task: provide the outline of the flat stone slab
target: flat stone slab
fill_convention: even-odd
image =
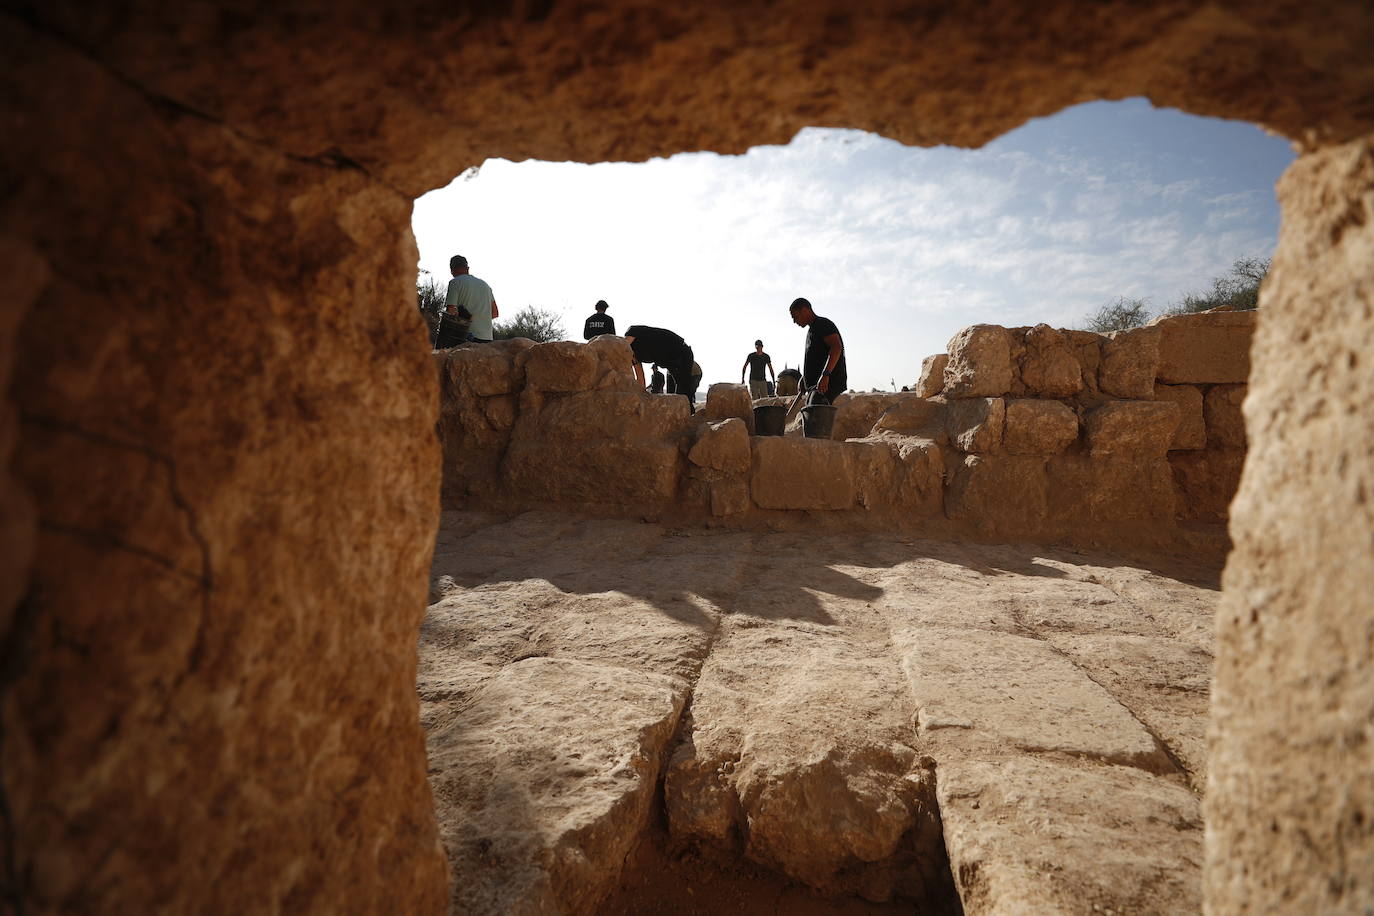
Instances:
[[[1201,912],[1202,819],[1198,798],[1185,788],[1134,768],[1038,758],[1025,755],[983,758],[955,754],[942,757],[938,767],[938,794],[947,848],[966,914],[1086,914],[1091,913],[1172,914]]]
[[[934,542],[892,535],[704,531],[534,512],[516,518],[447,512],[436,546],[432,605],[421,632],[418,685],[437,809],[451,861],[455,912],[597,913],[653,834],[667,855],[734,868],[761,869],[852,905],[860,898],[937,911],[961,894],[965,913],[1197,911],[1201,834],[1197,791],[1205,772],[1206,688],[1217,571],[1186,560],[1144,560],[1058,549]]]

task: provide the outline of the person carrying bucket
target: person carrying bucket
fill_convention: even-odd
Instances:
[[[803,365],[803,389],[813,389],[810,403],[828,405],[847,389],[847,369],[843,341],[835,323],[829,319],[815,314],[809,300],[799,297],[793,301],[789,309],[793,323],[807,328]]]

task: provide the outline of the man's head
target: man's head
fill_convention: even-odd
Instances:
[[[763,341],[757,339],[754,343],[754,353],[763,353]]]
[[[608,308],[608,303],[604,300],[598,300],[595,305],[595,311],[600,312],[605,312]]]
[[[815,315],[809,300],[799,297],[792,302],[789,309],[793,322],[799,326],[807,326],[814,320]]]
[[[453,255],[450,260],[450,265],[451,273],[455,276],[467,274],[469,269],[467,259],[461,255]]]

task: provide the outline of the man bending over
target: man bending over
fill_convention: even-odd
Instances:
[[[670,330],[642,325],[633,325],[626,330],[625,337],[632,350],[634,371],[640,386],[646,385],[643,363],[657,363],[672,379],[677,393],[687,396],[693,413],[696,387],[699,377],[693,377],[694,354],[691,347],[678,335]]]

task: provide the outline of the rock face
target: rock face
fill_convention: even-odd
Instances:
[[[1374,385],[1369,363],[1374,344],[1370,273],[1374,258],[1374,225],[1368,217],[1368,199],[1374,188],[1374,140],[1366,139],[1305,157],[1290,169],[1278,186],[1284,215],[1278,252],[1262,293],[1264,314],[1255,333],[1254,372],[1244,407],[1250,433],[1248,458],[1230,518],[1236,548],[1227,564],[1218,623],[1219,646],[1207,815],[1207,897],[1219,909],[1287,908],[1297,912],[1357,912],[1374,907],[1374,836],[1368,827],[1374,806],[1374,723],[1369,714],[1374,675],[1369,584],[1374,581],[1374,557],[1367,534],[1374,529],[1374,425],[1369,421]]]
[[[410,199],[359,171],[304,160],[141,87],[14,15],[3,23],[4,119],[16,127],[0,156],[8,190],[1,208],[5,235],[33,241],[0,245],[7,271],[0,350],[6,386],[3,430],[7,495],[0,498],[1,536],[21,543],[0,548],[6,595],[21,597],[0,613],[10,660],[0,704],[7,851],[6,906],[32,913],[181,913],[400,911],[438,915],[446,906],[446,865],[435,824],[413,683],[440,477],[436,375],[414,305]],[[100,290],[99,333],[70,333],[90,320],[92,290]]]
[[[1196,113],[1251,119],[1299,141],[1306,154],[1284,183],[1284,237],[1265,294],[1249,411],[1252,457],[1237,507],[1218,683],[1218,774],[1210,802],[1210,907],[1364,911],[1372,902],[1364,749],[1369,577],[1369,227],[1371,71],[1354,65],[1374,41],[1369,4],[1147,3],[1107,16],[1066,1],[1039,8],[1033,29],[1018,4],[956,5],[936,16],[822,0],[780,13],[748,3],[677,9],[648,1],[378,10],[375,4],[274,5],[240,17],[208,4],[135,4],[110,16],[61,0],[17,3],[4,23],[3,255],[9,281],[0,318],[0,373],[11,380],[0,407],[3,622],[9,665],[1,707],[12,898],[33,912],[441,911],[444,893],[410,681],[440,466],[432,432],[439,417],[411,287],[416,252],[407,228],[414,198],[486,158],[641,159],[691,148],[738,152],[820,122],[875,129],[905,143],[980,144],[1028,119],[1086,99],[1140,95]],[[518,401],[482,404],[483,442],[497,440]],[[1068,453],[1049,459],[1052,494],[1058,465],[1104,475],[1109,465]],[[1095,342],[1069,334],[1089,393]],[[1168,384],[1239,384],[1236,366],[1203,380],[1164,375]],[[89,320],[91,289],[100,292],[99,333],[70,334]],[[1162,326],[1161,365],[1171,362],[1168,324]]]

